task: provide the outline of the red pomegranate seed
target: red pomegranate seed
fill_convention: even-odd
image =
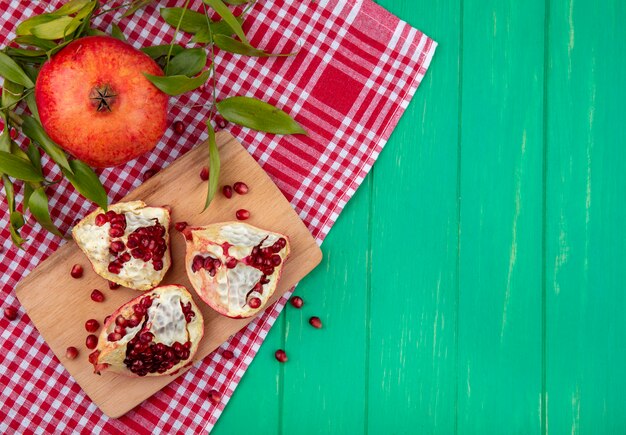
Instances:
[[[221,116],[220,115],[216,115],[215,119],[216,125],[219,129],[223,129],[226,127],[227,123],[225,119]]]
[[[279,362],[283,363],[287,361],[288,359],[287,355],[285,351],[281,349],[280,349],[275,352],[275,357]]]
[[[188,225],[188,223],[184,221],[180,222],[177,222],[175,225],[175,229],[180,232],[182,232]]]
[[[96,335],[91,334],[87,336],[85,344],[88,349],[94,349],[96,348],[98,343],[98,339],[96,336]]]
[[[10,135],[11,139],[15,140],[17,138],[18,134],[17,130],[15,128],[11,128],[10,131]]]
[[[237,259],[233,257],[228,257],[226,260],[225,264],[228,269],[232,269],[236,267],[237,261]]]
[[[250,217],[250,213],[248,210],[242,209],[240,209],[236,211],[236,218],[239,220],[246,220]]]
[[[250,308],[256,309],[260,307],[261,305],[261,300],[258,298],[252,298],[248,301],[248,306],[249,304]]]
[[[6,318],[11,321],[16,320],[18,316],[18,312],[17,308],[13,307],[7,307],[4,309],[4,313],[5,317]]]
[[[81,278],[83,275],[83,268],[81,265],[77,264],[76,264],[72,266],[71,272],[71,276],[76,279]]]
[[[185,129],[185,127],[182,121],[179,120],[179,121],[174,122],[173,127],[175,132],[179,134],[183,134]]]
[[[70,360],[71,360],[75,359],[78,355],[78,351],[76,347],[71,346],[66,349],[66,358]]]
[[[234,356],[233,352],[229,350],[225,350],[222,352],[222,356],[226,359],[232,359]]]
[[[231,186],[227,185],[224,185],[222,191],[224,196],[229,199],[232,198],[233,190]]]
[[[95,319],[90,319],[86,321],[85,326],[86,331],[91,333],[95,332],[99,329],[100,325],[98,321]]]
[[[105,298],[103,293],[100,291],[96,289],[94,289],[91,294],[91,299],[95,302],[103,302]]]
[[[292,306],[298,309],[299,309],[303,306],[304,302],[302,298],[298,296],[295,296],[290,299],[290,301]]]
[[[209,391],[208,396],[210,402],[215,405],[219,404],[221,400],[221,395],[218,391],[213,389]]]
[[[114,290],[120,288],[121,286],[120,284],[110,281],[108,282],[109,288],[109,289]]]
[[[315,328],[320,329],[322,328],[322,323],[319,317],[314,316],[309,319],[309,324]]]
[[[235,182],[233,186],[234,191],[241,195],[244,195],[248,193],[249,189],[247,185],[245,183],[241,182]]]
[[[153,168],[150,168],[143,173],[143,181],[146,181],[152,177],[157,173],[157,170]]]
[[[209,171],[208,167],[203,167],[200,173],[200,177],[203,181],[207,181],[209,178]]]

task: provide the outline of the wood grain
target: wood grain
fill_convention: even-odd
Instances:
[[[84,329],[84,322],[90,318],[102,319],[116,308],[139,294],[131,289],[108,290],[104,280],[93,272],[74,242],[65,245],[36,268],[16,289],[17,295],[33,322],[53,351],[84,390],[105,414],[114,417],[122,415],[172,381],[178,376],[133,378],[107,373],[97,377],[87,360],[88,351],[83,344],[87,334]],[[129,194],[123,200],[141,199],[150,205],[168,205],[172,207],[172,222],[186,221],[191,225],[202,225],[234,219],[235,210],[246,207],[251,213],[250,224],[289,235],[292,246],[292,252],[284,267],[280,283],[270,302],[275,301],[315,267],[321,260],[321,253],[315,241],[288,202],[267,175],[241,145],[229,134],[222,132],[216,135],[222,161],[221,184],[231,184],[237,181],[245,181],[252,190],[245,196],[235,195],[230,201],[219,194],[206,212],[200,213],[206,193],[206,184],[199,179],[199,171],[208,159],[208,146],[201,144]],[[200,360],[253,319],[230,319],[219,315],[196,297],[205,317],[205,335],[195,359]],[[185,244],[182,236],[172,229],[171,242],[173,265],[162,284],[178,283],[186,286],[193,293],[184,269]],[[105,289],[106,301],[100,305],[91,301],[89,295],[93,288]],[[68,273],[74,263],[83,264],[86,274],[79,280],[72,279]],[[65,358],[65,349],[70,345],[78,346],[81,356],[72,362]]]

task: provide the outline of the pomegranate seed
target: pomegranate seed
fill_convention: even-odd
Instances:
[[[228,185],[224,185],[222,191],[224,196],[229,199],[232,197],[233,191],[232,187]]]
[[[185,129],[185,127],[182,121],[179,120],[179,121],[174,122],[173,127],[175,132],[179,134],[183,134]]]
[[[180,232],[182,232],[188,225],[188,223],[184,221],[180,222],[177,222],[175,225],[175,229]]]
[[[95,219],[95,225],[99,227],[104,225],[107,221],[107,219],[105,215],[103,214],[98,214]]]
[[[208,396],[210,402],[215,405],[219,404],[221,400],[221,395],[218,391],[213,389],[209,391]]]
[[[226,260],[226,266],[228,269],[232,269],[236,266],[237,262],[237,259],[233,257],[228,257]]]
[[[203,181],[207,181],[209,178],[209,171],[208,167],[203,167],[200,173],[200,177]]]
[[[125,317],[122,315],[118,315],[115,320],[116,325],[118,325],[124,327],[127,325],[127,321]]]
[[[71,272],[71,276],[76,279],[81,278],[83,275],[83,268],[81,265],[77,264],[76,264],[72,266]]]
[[[113,227],[109,229],[109,235],[112,237],[122,237],[124,234],[124,230],[121,228],[117,227]]]
[[[121,286],[120,284],[110,281],[108,283],[110,289],[113,290],[120,288]]]
[[[233,352],[229,350],[225,350],[222,352],[222,356],[226,359],[232,359],[234,356]]]
[[[143,181],[146,181],[152,177],[157,173],[157,170],[153,168],[150,168],[143,173]]]
[[[288,359],[288,358],[285,351],[281,349],[280,349],[275,352],[275,357],[279,362],[283,363],[287,361]]]
[[[86,321],[85,326],[86,331],[91,333],[95,332],[99,329],[100,325],[98,321],[95,319],[90,319]]]
[[[214,119],[215,119],[216,125],[218,128],[223,129],[226,127],[227,123],[225,119],[220,115],[216,115]]]
[[[78,355],[78,351],[76,347],[71,346],[66,349],[66,358],[70,360],[71,360],[75,359]]]
[[[11,139],[15,140],[17,138],[18,134],[17,130],[15,128],[11,128],[10,131],[10,135]]]
[[[103,302],[105,298],[104,299],[104,294],[100,291],[96,289],[94,289],[91,294],[91,299],[95,302]]]
[[[5,317],[6,318],[11,321],[16,320],[18,316],[18,312],[17,308],[13,307],[7,307],[4,309],[4,313]]]
[[[298,296],[295,296],[290,299],[290,301],[292,306],[298,309],[299,309],[303,306],[304,302],[302,298]]]
[[[322,328],[322,323],[319,317],[314,316],[309,319],[309,324],[315,328],[320,329]]]
[[[248,306],[249,304],[250,308],[256,309],[260,307],[261,305],[261,300],[258,298],[252,298],[248,301]]]
[[[109,341],[113,341],[111,342],[118,341],[122,338],[122,335],[119,333],[116,332],[108,334],[107,339]]]
[[[245,183],[241,182],[235,182],[233,186],[234,191],[241,195],[244,195],[248,193],[249,189],[247,185]]]
[[[236,218],[239,220],[246,220],[250,217],[250,213],[248,210],[242,209],[240,209],[236,211]]]
[[[98,343],[98,339],[96,336],[96,335],[91,334],[87,336],[85,344],[88,349],[94,349],[96,348]]]

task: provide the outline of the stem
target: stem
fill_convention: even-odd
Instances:
[[[175,34],[170,45],[167,56],[166,63],[165,71],[165,76],[167,76],[169,65],[171,55],[173,48],[174,43],[175,45],[176,38],[179,32],[180,27],[185,13],[187,10],[188,5],[190,1],[191,0],[186,0],[186,2],[184,6],[183,7],[183,12],[182,12],[176,27]]]
[[[14,126],[21,127],[23,120],[19,115],[14,112],[10,111],[8,111],[8,113],[10,120]]]
[[[133,5],[133,4],[132,0],[131,2],[122,4],[105,10],[100,11],[99,13],[94,15],[93,18],[97,17],[104,14],[129,6]]]
[[[11,104],[7,106],[0,107],[0,111],[2,111],[8,109],[13,106],[17,104],[21,101],[29,96],[33,91],[33,89],[32,88],[27,91],[28,92],[23,93],[21,97],[18,100]]]
[[[205,3],[203,3],[204,10],[210,37],[210,43],[211,63],[212,77],[213,87],[212,92],[213,102],[213,106],[210,111],[211,113],[216,106],[217,102],[216,95],[216,89],[217,81],[216,83],[215,63],[214,46],[212,28],[211,30],[210,22],[207,9]]]

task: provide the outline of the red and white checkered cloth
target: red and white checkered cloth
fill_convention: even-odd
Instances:
[[[343,209],[372,166],[424,76],[436,47],[436,42],[368,0],[329,0],[307,1],[263,0],[254,5],[244,23],[245,31],[254,45],[275,52],[299,52],[296,57],[256,59],[221,52],[217,54],[218,99],[236,95],[254,96],[285,109],[309,132],[311,136],[274,136],[231,125],[227,127],[272,177],[320,244]],[[37,431],[42,433],[80,431],[113,433],[194,432],[212,428],[285,303],[285,297],[184,375],[120,419],[111,419],[101,413],[59,363],[22,309],[18,322],[0,318],[0,433]],[[211,87],[171,100],[170,121],[182,120],[187,127],[182,136],[169,129],[155,150],[123,166],[98,172],[113,203],[141,183],[144,170],[164,167],[206,138],[204,123],[211,100]],[[0,283],[4,306],[18,306],[13,289],[22,277],[58,248],[63,241],[47,233],[31,219],[23,234],[29,240],[22,252],[11,246],[6,201],[0,203],[0,241],[3,245]],[[159,6],[181,6],[184,1],[159,1],[130,17],[119,21],[119,13],[109,13],[96,19],[98,29],[107,30],[116,21],[135,47],[169,43],[175,32],[159,18]],[[51,206],[54,222],[65,231],[95,206],[81,199],[65,181],[51,192]],[[0,45],[6,45],[18,21],[57,7],[60,1],[0,1]],[[210,388],[222,392],[221,404],[214,406],[206,399]],[[46,160],[47,178],[55,178],[58,170]],[[220,350],[231,349],[236,357],[227,361],[220,357]],[[200,0],[191,1],[191,9],[202,11]],[[112,1],[107,6],[118,5],[122,1]],[[189,36],[179,35],[185,43]]]

